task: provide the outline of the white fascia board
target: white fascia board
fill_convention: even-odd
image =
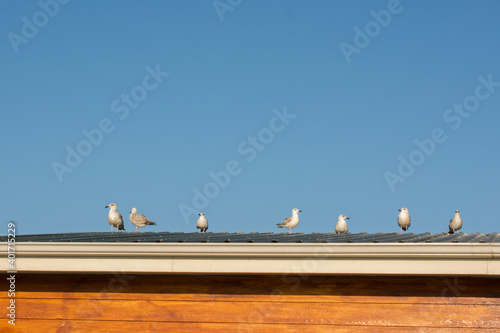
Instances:
[[[368,274],[500,276],[500,244],[492,243],[409,243],[405,244],[383,243],[352,244],[310,243],[293,244],[229,243],[194,244],[189,243],[61,243],[23,242],[15,244],[16,266],[18,273],[103,273],[124,272],[131,273],[214,274]],[[0,253],[5,259],[1,261],[1,272],[10,271],[7,259],[7,246],[5,242]]]

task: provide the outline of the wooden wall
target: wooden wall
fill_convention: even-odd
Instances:
[[[0,323],[0,332],[192,332],[203,331],[228,333],[233,332],[390,332],[500,332],[500,278],[466,278],[442,277],[434,278],[330,276],[239,276],[119,275],[18,275],[16,282],[16,327],[10,326],[4,318]],[[9,299],[3,291],[0,301],[5,313]]]

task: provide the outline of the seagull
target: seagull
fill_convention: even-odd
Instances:
[[[206,233],[206,231],[208,228],[208,222],[206,218],[204,213],[199,213],[198,215],[200,216],[196,223],[196,228],[200,229],[200,232],[202,232]]]
[[[299,218],[298,213],[303,211],[296,208],[295,207],[292,211],[292,215],[291,217],[287,217],[282,223],[278,224],[278,228],[287,228],[289,229],[289,233],[292,233],[292,229],[298,225],[299,223]]]
[[[453,218],[450,220],[449,229],[449,233],[452,234],[456,231],[460,230],[462,227],[462,218],[460,217],[459,210],[455,210],[455,214]]]
[[[338,234],[347,233],[348,231],[348,226],[346,221],[345,220],[350,218],[344,215],[339,215],[337,225],[336,223],[335,232]]]
[[[117,230],[125,230],[122,216],[117,210],[117,206],[114,202],[104,207],[106,208],[110,208],[108,216],[108,221],[111,226],[111,233],[113,233],[113,227],[117,227]]]
[[[411,224],[411,221],[409,213],[407,208],[402,208],[397,211],[401,211],[400,212],[398,216],[398,226],[402,227],[401,228],[401,235],[403,230],[407,231]]]
[[[133,208],[132,208],[130,213],[129,218],[132,223],[132,224],[136,226],[136,232],[139,232],[139,228],[144,227],[148,225],[156,225],[156,223],[151,221],[145,217],[145,215],[137,213],[137,209],[135,207]]]

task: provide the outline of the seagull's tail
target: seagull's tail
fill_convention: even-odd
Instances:
[[[278,228],[282,228],[285,226],[283,224],[279,223],[277,224]]]
[[[157,225],[157,223],[150,221],[148,221],[148,225]]]

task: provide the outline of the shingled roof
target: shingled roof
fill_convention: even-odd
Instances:
[[[16,235],[16,242],[55,242],[114,243],[236,243],[500,243],[500,234],[496,232],[486,234],[480,233],[461,233],[449,234],[445,232],[434,234],[428,232],[417,234],[409,232],[404,234],[394,233],[352,233],[345,234],[325,233],[313,233],[309,234],[301,233],[260,233],[256,232],[250,233],[243,233],[239,232],[233,233],[223,232],[217,233],[209,232],[205,233],[161,232],[121,232],[117,233],[103,232],[89,232],[85,233],[66,233],[48,234]],[[7,242],[7,236],[0,236],[0,242]]]

